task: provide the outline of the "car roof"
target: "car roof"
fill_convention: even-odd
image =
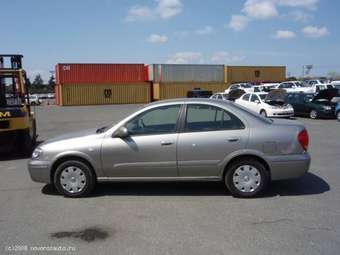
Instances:
[[[168,99],[155,102],[148,104],[149,105],[161,105],[165,104],[178,103],[182,104],[187,103],[216,103],[216,101],[208,98],[176,98],[174,99]]]

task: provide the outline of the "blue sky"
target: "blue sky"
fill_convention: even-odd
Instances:
[[[25,66],[31,76],[41,73],[45,79],[49,75],[48,71],[53,70],[56,63],[65,62],[79,63],[83,62],[98,63],[134,62],[141,63],[197,63],[243,65],[286,65],[289,75],[301,75],[303,64],[314,64],[311,75],[324,75],[331,71],[340,72],[340,15],[339,17],[340,1],[330,0],[214,0],[210,1],[190,0],[62,0],[55,1],[37,0],[25,1],[17,0],[1,0],[1,30],[0,53],[21,53],[25,55]]]

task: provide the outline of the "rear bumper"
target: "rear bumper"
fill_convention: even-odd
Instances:
[[[305,153],[296,155],[277,156],[273,156],[269,158],[269,162],[271,171],[271,179],[274,180],[278,180],[291,179],[298,178],[304,175],[309,170],[311,158],[308,152]]]
[[[46,183],[50,183],[50,162],[46,161],[42,161],[32,160],[28,162],[28,169],[32,180],[36,182]]]

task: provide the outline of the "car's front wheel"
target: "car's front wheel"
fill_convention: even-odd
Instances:
[[[266,118],[267,116],[267,114],[265,110],[261,110],[260,113],[260,115]]]
[[[62,194],[67,197],[82,197],[87,195],[91,193],[94,188],[95,184],[95,176],[92,170],[89,165],[81,161],[75,160],[67,160],[60,164],[57,168],[54,175],[54,184],[57,190]]]
[[[316,110],[311,110],[310,114],[310,118],[313,119],[317,119],[318,118],[318,114]]]
[[[225,177],[225,183],[227,187],[233,196],[237,197],[246,198],[254,197],[258,195],[263,192],[266,188],[268,184],[269,180],[269,174],[267,170],[263,164],[257,160],[249,158],[251,159],[244,159],[238,160],[232,163],[227,170]]]
[[[338,121],[340,121],[340,111],[338,111],[336,115]]]

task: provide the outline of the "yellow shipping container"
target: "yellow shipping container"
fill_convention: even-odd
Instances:
[[[60,105],[68,106],[77,105],[92,105],[115,104],[140,104],[149,103],[151,100],[151,83],[138,83],[136,84],[62,84],[60,87]]]
[[[283,82],[286,78],[286,66],[225,66],[225,83],[229,85],[233,83],[244,82]]]
[[[182,98],[187,96],[187,92],[196,88],[198,88],[211,91],[214,93],[218,92],[222,92],[226,89],[226,85],[222,83],[154,83],[153,86],[153,99],[155,100],[159,100],[175,98]]]

